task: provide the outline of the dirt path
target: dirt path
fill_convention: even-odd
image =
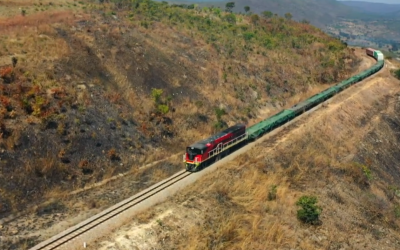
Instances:
[[[218,168],[222,167],[233,160],[239,155],[245,152],[251,156],[252,162],[256,159],[262,160],[272,151],[289,144],[292,138],[302,135],[309,129],[321,127],[321,124],[328,124],[329,132],[332,137],[339,137],[346,136],[352,139],[342,157],[351,157],[351,146],[371,129],[370,123],[358,131],[352,131],[345,125],[360,122],[374,103],[400,90],[400,84],[390,76],[389,69],[396,67],[388,62],[384,69],[379,73],[355,85],[329,100],[325,103],[307,112],[302,116],[267,135],[254,143],[250,144],[227,157],[197,175],[211,178],[211,172]],[[99,241],[94,245],[89,246],[89,249],[151,249],[159,247],[165,239],[172,236],[163,230],[163,221],[177,225],[182,228],[181,232],[202,220],[204,214],[195,207],[188,207],[186,203],[182,204],[174,203],[173,196],[168,202],[158,205],[145,214],[157,215],[151,219],[147,219],[142,216],[113,233],[108,237]],[[362,71],[374,64],[374,60],[364,55],[361,51],[357,51],[363,60],[358,70]],[[187,203],[191,203],[189,197]]]

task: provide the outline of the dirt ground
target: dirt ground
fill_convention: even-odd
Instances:
[[[336,159],[341,165],[357,161],[362,162],[363,152],[360,148],[367,147],[372,131],[382,127],[381,120],[385,115],[390,115],[397,100],[396,94],[400,92],[400,82],[390,75],[390,70],[399,67],[388,61],[383,71],[352,87],[331,99],[315,111],[306,113],[303,117],[276,136],[264,139],[250,151],[193,185],[164,203],[159,205],[148,211],[139,215],[137,219],[89,247],[89,249],[200,249],[210,236],[205,228],[210,229],[205,224],[215,222],[216,231],[224,229],[224,225],[218,224],[217,213],[223,211],[228,212],[235,209],[218,210],[213,204],[209,194],[219,190],[218,185],[226,181],[233,190],[238,185],[245,185],[249,182],[237,177],[253,164],[260,165],[269,173],[269,177],[264,177],[265,183],[259,184],[267,187],[275,183],[279,183],[278,193],[279,201],[270,202],[268,216],[269,232],[264,232],[264,241],[269,240],[262,249],[394,249],[400,248],[400,234],[398,230],[399,220],[390,221],[391,215],[383,216],[391,224],[369,218],[367,222],[363,215],[368,212],[368,197],[379,197],[382,201],[382,211],[386,211],[389,207],[393,208],[383,192],[392,180],[383,178],[379,173],[381,166],[378,161],[368,165],[376,176],[371,182],[369,190],[358,189],[354,183],[338,177],[327,176],[326,171],[316,167],[316,176],[323,175],[311,183],[303,180],[310,170],[306,170],[304,165],[297,166],[296,173],[288,172],[286,167],[280,165],[286,161],[279,158],[287,158],[287,162],[295,162],[302,156],[290,154],[295,146],[304,143],[305,150],[319,138],[326,143],[319,149],[327,151],[331,159]],[[318,194],[324,209],[321,219],[324,223],[319,227],[305,227],[295,220],[294,199],[302,193]],[[244,243],[232,246],[233,238],[225,244],[218,245],[215,249],[261,249],[250,247]],[[304,152],[311,155],[308,164],[326,165],[325,159],[316,152]],[[359,70],[363,70],[371,65],[371,60],[362,55],[364,59]],[[226,191],[231,207],[239,198]],[[372,150],[372,155],[378,155],[380,151],[386,149],[377,147]],[[371,151],[366,151],[366,155],[371,158]],[[385,137],[390,136],[390,131],[386,131]],[[226,219],[225,225],[233,222]],[[307,135],[313,139],[306,140]],[[240,220],[236,226],[240,227]]]

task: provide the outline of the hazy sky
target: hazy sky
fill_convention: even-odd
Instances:
[[[396,4],[400,4],[400,0],[359,0],[357,1],[370,2],[381,3]],[[356,1],[354,0],[345,0],[348,1]]]

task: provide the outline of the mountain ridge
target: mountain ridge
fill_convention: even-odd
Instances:
[[[378,3],[359,1],[340,1],[340,3],[341,3],[352,8],[356,10],[359,10],[370,13],[383,14],[388,14],[395,13],[399,11],[400,11],[400,4],[396,4]]]

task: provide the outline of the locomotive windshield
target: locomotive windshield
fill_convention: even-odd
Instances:
[[[188,147],[187,149],[187,153],[190,155],[197,155],[202,154],[202,150],[201,149]]]
[[[193,147],[187,147],[187,151],[189,159],[190,160],[194,160],[194,158],[195,156],[203,153],[204,152],[200,149]]]

